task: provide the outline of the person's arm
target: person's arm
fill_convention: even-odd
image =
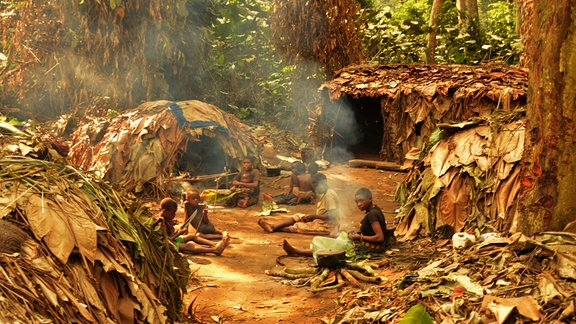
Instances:
[[[295,182],[296,184],[298,180],[296,175],[292,174],[291,176],[289,188],[287,192],[286,191],[285,195],[291,194],[289,193],[294,193]]]
[[[383,242],[385,238],[384,233],[380,224],[377,220],[370,223],[373,231],[376,235],[369,236],[365,236],[360,233],[349,234],[350,239],[358,241],[362,241],[378,243]]]
[[[255,188],[258,186],[259,180],[256,180],[252,182],[243,182],[234,180],[232,183],[233,186],[241,186],[249,188]]]

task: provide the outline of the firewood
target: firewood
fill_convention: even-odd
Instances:
[[[319,287],[323,287],[335,284],[337,283],[336,278],[336,274],[335,276],[336,271],[335,270],[331,270],[325,280],[322,281],[319,285]]]
[[[313,291],[319,288],[319,285],[325,280],[328,275],[330,271],[328,268],[323,268],[323,270],[318,274],[310,280],[310,283],[311,291]]]
[[[350,270],[351,269],[357,270],[364,271],[370,275],[370,276],[374,276],[378,275],[376,273],[368,263],[360,262],[354,262],[346,264]]]
[[[318,270],[317,269],[313,267],[309,267],[293,268],[287,267],[285,270],[286,273],[293,274],[307,274],[311,275],[316,274]]]
[[[337,283],[338,284],[323,287],[315,288],[316,289],[311,289],[311,292],[315,293],[323,291],[332,289],[336,289],[344,286],[345,284],[345,282],[344,281]]]
[[[355,278],[362,281],[370,283],[378,283],[382,281],[382,278],[378,277],[368,276],[363,274],[358,271],[354,270],[348,270],[349,274]]]
[[[266,270],[265,273],[266,274],[270,276],[280,277],[293,280],[294,279],[307,278],[311,276],[310,274],[306,274],[304,273],[300,274],[296,274],[286,273],[285,271],[273,270]]]
[[[351,275],[347,269],[343,268],[342,268],[338,270],[346,280],[354,286],[359,287],[361,286],[360,282],[353,276]]]

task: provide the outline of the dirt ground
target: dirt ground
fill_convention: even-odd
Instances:
[[[209,255],[192,255],[188,257],[191,262],[195,278],[190,284],[184,300],[186,308],[190,308],[197,320],[203,323],[280,323],[320,323],[323,317],[334,313],[337,306],[334,301],[339,295],[339,291],[331,290],[313,294],[305,287],[296,287],[286,284],[279,278],[266,275],[264,271],[282,266],[277,263],[295,263],[312,266],[314,261],[310,258],[286,256],[281,246],[283,239],[287,239],[296,247],[308,247],[313,236],[288,233],[265,233],[257,223],[261,209],[261,203],[246,209],[231,209],[217,208],[210,211],[209,217],[218,229],[228,231],[231,237],[230,244],[221,256]],[[393,201],[394,189],[406,174],[365,168],[349,168],[346,164],[333,166],[322,172],[327,175],[329,186],[335,189],[340,197],[343,217],[342,230],[347,231],[357,228],[362,215],[353,202],[353,194],[359,187],[368,187],[373,191],[374,201],[382,208],[391,229],[398,204]],[[286,191],[289,181],[288,174],[275,177],[263,177],[261,191],[276,194]],[[290,211],[286,214],[275,214],[265,217],[270,221],[295,213],[313,213],[315,205],[284,206]]]

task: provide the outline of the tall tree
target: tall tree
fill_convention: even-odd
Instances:
[[[442,0],[434,0],[433,3],[430,16],[430,23],[429,21],[430,33],[428,34],[427,57],[427,64],[434,64],[435,62],[436,40],[439,17],[441,12]]]
[[[533,0],[533,18],[523,21],[528,27],[522,29],[528,57],[530,71],[529,78],[529,96],[527,114],[528,121],[523,162],[523,190],[516,220],[516,229],[528,234],[544,230],[560,230],[575,220],[576,214],[576,160],[573,155],[576,150],[576,60],[576,0],[556,0],[552,6],[548,0]]]

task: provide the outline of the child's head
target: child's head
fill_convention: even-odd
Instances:
[[[327,189],[328,191],[327,179],[325,175],[321,173],[315,173],[311,178],[311,183],[313,187],[313,191],[317,194],[321,194],[326,193]]]
[[[318,164],[315,162],[311,162],[308,166],[308,173],[311,175],[313,175],[317,173],[319,168]]]
[[[306,171],[306,167],[304,163],[300,162],[296,162],[295,166],[294,171],[297,175],[304,174]]]
[[[160,202],[161,210],[161,215],[164,219],[171,220],[175,217],[178,206],[177,202],[171,198],[165,198]]]
[[[186,200],[190,205],[194,206],[198,206],[201,200],[198,190],[194,189],[188,189],[186,193]]]
[[[246,156],[242,161],[242,166],[245,171],[250,171],[253,169],[254,165],[254,157],[250,156]]]
[[[251,174],[247,172],[243,172],[241,176],[241,182],[247,183],[251,183],[253,180]]]
[[[355,194],[355,195],[354,199],[359,210],[364,211],[368,210],[372,204],[372,195],[371,191],[367,188],[359,188]]]

